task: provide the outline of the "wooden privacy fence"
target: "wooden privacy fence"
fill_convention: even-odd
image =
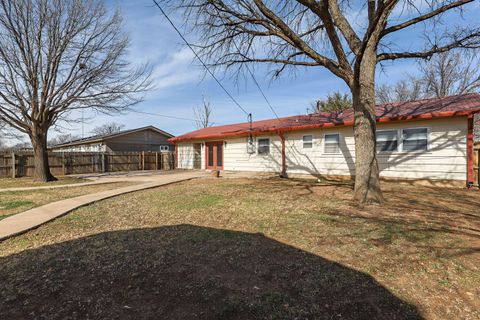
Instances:
[[[175,166],[175,154],[170,152],[104,153],[91,153],[53,152],[49,154],[49,161],[50,169],[53,175],[58,176],[75,174],[115,172],[122,171],[153,170],[173,170]],[[34,168],[34,157],[32,152],[16,152],[0,154],[0,177],[29,177],[33,176]]]

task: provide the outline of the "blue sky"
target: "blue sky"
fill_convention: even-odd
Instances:
[[[145,101],[135,106],[136,110],[178,117],[194,118],[192,107],[201,105],[203,95],[209,100],[213,107],[212,120],[217,123],[233,123],[246,121],[246,117],[231,101],[209,75],[205,76],[197,61],[193,61],[193,55],[181,40],[150,0],[129,1],[125,0],[109,1],[109,7],[119,6],[124,17],[126,31],[132,40],[128,58],[134,63],[150,63],[153,68],[153,81],[156,88],[145,96]],[[257,68],[256,77],[275,110],[281,116],[285,116],[305,113],[310,102],[324,97],[329,93],[338,90],[346,92],[347,88],[342,81],[323,68],[300,68],[295,77],[286,76],[272,82],[265,68]],[[194,122],[177,120],[131,112],[123,115],[112,116],[87,114],[90,119],[84,125],[84,135],[88,136],[94,127],[112,121],[124,124],[128,128],[153,125],[175,135],[181,134],[195,129]],[[224,85],[247,111],[252,113],[254,120],[266,119],[274,116],[251,80],[237,84],[226,75],[218,73]],[[378,72],[377,84],[392,83],[404,77],[407,72],[416,73],[415,61],[409,60],[387,64],[382,72]],[[79,123],[69,126],[68,132],[81,135],[83,126]],[[410,41],[411,34],[407,32],[401,35],[400,41]],[[475,8],[476,14],[480,11],[477,3]],[[51,136],[57,134],[53,131]]]

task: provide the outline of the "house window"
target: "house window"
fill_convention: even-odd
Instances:
[[[398,151],[398,139],[397,130],[386,130],[384,131],[377,131],[377,143],[376,141],[377,147],[377,151],[380,152],[391,152]]]
[[[403,151],[426,151],[428,147],[428,132],[427,128],[415,128],[411,129],[403,129],[402,142],[403,147],[402,148]]]
[[[169,146],[167,145],[160,145],[160,151],[169,151]]]
[[[267,139],[263,138],[265,139],[258,139],[258,154],[269,154],[270,148],[270,139],[266,138]]]
[[[325,153],[339,153],[340,151],[340,135],[338,134],[325,134],[324,154]]]
[[[313,135],[304,135],[303,138],[303,147],[304,149],[308,149],[313,147]]]

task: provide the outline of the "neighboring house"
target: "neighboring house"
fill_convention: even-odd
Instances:
[[[106,135],[94,136],[76,140],[48,147],[53,151],[58,152],[64,151],[67,152],[132,152],[147,151],[151,152],[174,151],[174,146],[168,140],[172,135],[153,126],[149,126],[140,128],[128,130]]]
[[[337,178],[352,178],[355,174],[355,147],[353,129],[354,112],[350,109],[343,112],[326,112],[253,122],[251,126],[247,123],[205,128],[178,136],[169,140],[177,145],[177,166],[181,168],[214,169],[240,171],[277,172],[287,174],[310,174],[318,177]],[[480,94],[466,94],[455,96],[376,106],[377,124],[377,140],[378,160],[382,177],[397,180],[424,180],[454,184],[473,184],[473,115],[480,111]]]

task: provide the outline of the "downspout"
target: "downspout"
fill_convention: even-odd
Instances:
[[[285,137],[282,131],[278,130],[277,132],[281,140],[282,146],[281,155],[282,153],[281,172],[280,176],[283,178],[287,178],[287,170],[286,161],[285,142]]]
[[[473,134],[474,122],[474,114],[470,114],[468,117],[467,141],[467,186],[468,188],[474,185],[474,170],[473,166],[474,152]]]
[[[174,144],[175,154],[174,169],[178,169],[178,165],[179,161],[178,156],[178,146],[176,143]]]

